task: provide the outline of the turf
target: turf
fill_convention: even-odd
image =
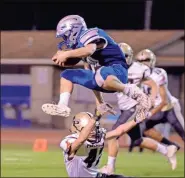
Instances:
[[[67,176],[64,163],[63,161],[63,157],[62,153],[59,148],[51,148],[46,152],[33,152],[30,146],[25,147],[3,146],[1,150],[1,177],[63,177]],[[131,153],[128,153],[127,150],[120,150],[120,152],[117,161],[116,169],[116,173],[121,174],[132,176],[137,176],[141,177],[142,176],[153,177],[157,176],[158,177],[164,176],[171,177],[184,177],[184,153],[180,151],[177,155],[178,161],[178,168],[174,171],[171,170],[169,165],[165,158],[158,154],[146,151],[142,153],[135,152]],[[102,157],[100,166],[105,165],[107,158],[107,152],[104,152]]]

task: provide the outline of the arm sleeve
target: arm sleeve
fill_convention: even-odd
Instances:
[[[107,45],[107,41],[103,36],[99,35],[98,30],[97,28],[92,28],[94,29],[90,29],[85,32],[80,38],[80,44],[81,42],[82,46],[85,46],[91,43],[96,43],[97,45],[103,42],[105,45],[103,47],[104,49]]]
[[[65,139],[61,141],[60,146],[64,152],[68,154],[70,151],[72,143],[77,139],[75,138],[65,138]]]

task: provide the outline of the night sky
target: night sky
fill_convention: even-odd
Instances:
[[[29,0],[29,2],[25,3],[16,1],[16,3],[11,3],[11,1],[4,1],[3,5],[1,8],[1,30],[30,30],[35,28],[38,30],[55,30],[57,24],[59,20],[63,17],[67,15],[76,14],[83,16],[87,23],[88,27],[97,27],[105,29],[144,29],[144,23],[145,1],[134,1],[130,2],[113,0],[108,2],[109,3],[101,2],[97,3],[97,1],[88,1],[89,3],[80,2],[80,0],[63,2],[59,3],[53,0],[51,4],[51,0],[46,3],[33,3]],[[167,1],[163,0],[159,1],[153,0],[152,16],[151,21],[151,29],[184,29],[184,0],[177,0]]]

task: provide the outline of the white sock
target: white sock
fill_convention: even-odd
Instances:
[[[168,154],[167,153],[167,147],[159,143],[157,143],[157,147],[156,151],[164,155]]]
[[[108,160],[107,165],[112,166],[110,167],[115,168],[116,157],[114,157],[108,156]]]
[[[59,103],[57,104],[61,105],[59,104],[63,104],[67,106],[68,106],[69,101],[71,94],[68,92],[63,92],[65,93],[61,93],[60,96]]]

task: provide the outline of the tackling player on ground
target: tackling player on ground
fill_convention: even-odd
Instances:
[[[179,135],[182,139],[184,142],[185,140],[184,123],[184,119],[181,113],[181,110],[180,105],[178,101],[178,99],[171,95],[170,91],[168,89],[168,79],[166,71],[164,69],[155,67],[152,71],[152,75],[150,77],[154,79],[152,80],[155,80],[159,87],[159,95],[158,93],[155,103],[156,108],[161,103],[166,103],[162,108],[148,120],[145,123],[147,132],[145,132],[145,135],[150,135],[152,138],[152,135],[155,139],[155,134],[153,134],[154,130],[151,130],[151,135],[150,133],[150,129],[154,127],[156,125],[162,123],[170,123],[171,125]],[[143,86],[146,93],[150,93],[149,87]],[[163,141],[164,144],[168,144],[167,142]],[[162,139],[158,141],[162,141],[164,139]]]
[[[105,139],[109,139],[120,136],[122,135],[133,127],[139,122],[142,122],[143,119],[145,119],[145,116],[140,117],[141,120],[133,120],[121,125],[116,129],[112,131],[106,133],[106,130],[100,127],[99,118],[101,117],[94,116],[90,113],[86,112],[81,112],[74,116],[72,124],[70,129],[72,134],[67,136],[61,141],[60,146],[62,148],[64,155],[64,159],[66,167],[67,172],[69,177],[98,177],[107,178],[105,177],[112,178],[122,178],[125,176],[119,175],[109,175],[102,173],[98,170],[98,165],[101,158],[104,146]]]

